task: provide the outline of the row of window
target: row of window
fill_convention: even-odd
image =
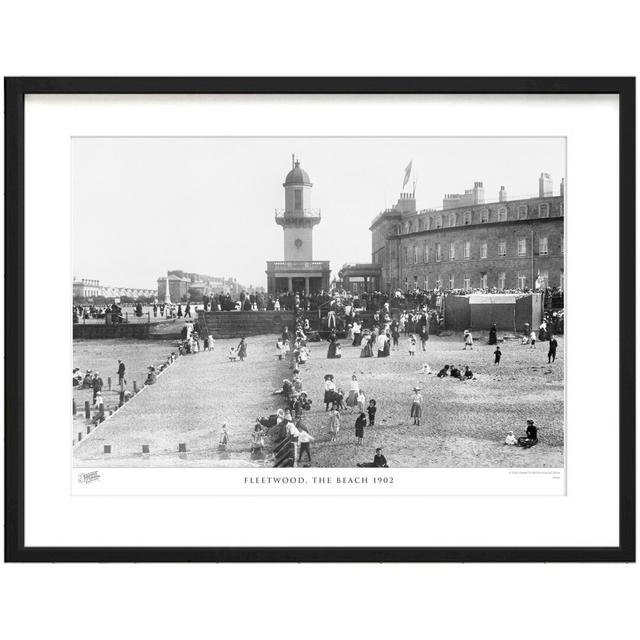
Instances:
[[[415,244],[412,249],[408,246],[404,246],[404,264],[428,263],[430,260],[430,249],[429,245],[425,244],[421,247]],[[518,257],[523,257],[528,255],[528,242],[526,237],[519,237],[517,241],[516,249]],[[538,255],[544,256],[549,255],[549,244],[547,235],[538,237]],[[504,239],[499,239],[497,245],[497,257],[505,257],[507,254],[507,241]],[[462,244],[462,259],[471,259],[471,240],[464,240]],[[456,247],[456,243],[450,242],[448,245],[448,260],[457,260]],[[480,244],[480,259],[484,259],[488,258],[488,242],[483,240]],[[437,263],[442,260],[442,243],[435,243],[434,258]],[[560,238],[560,247],[561,255],[563,252],[563,235]]]
[[[474,223],[474,211],[469,211],[462,213],[446,213],[435,216],[425,216],[420,220],[416,219],[399,224],[396,229],[397,234],[431,230],[458,226],[458,218],[462,225],[470,225]],[[532,207],[532,212],[526,204],[518,205],[514,211],[514,215],[512,219],[523,220],[536,213],[538,218],[547,218],[550,214],[550,203],[540,203],[536,208]],[[508,221],[508,210],[505,205],[492,212],[487,209],[483,209],[476,213],[476,223],[503,222]]]
[[[532,288],[530,272],[518,272],[513,282],[508,281],[506,272],[499,272],[495,281],[491,277],[491,283],[487,272],[474,277],[470,274],[466,274],[458,281],[453,273],[446,277],[441,275],[431,282],[427,277],[420,284],[416,275],[412,284],[406,277],[404,283],[405,290],[409,290],[411,283],[414,289],[420,286],[425,290],[429,290],[444,287],[450,289],[461,289],[468,290],[476,288],[487,289],[491,286],[495,286],[500,290],[516,288],[521,289]],[[548,270],[541,270],[537,276],[533,286],[540,288],[550,286]],[[564,273],[561,269],[558,285],[564,290]]]

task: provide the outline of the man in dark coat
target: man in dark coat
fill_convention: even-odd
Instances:
[[[126,368],[124,363],[120,360],[118,360],[118,368],[117,373],[120,386],[122,390],[123,384],[126,384],[125,376],[125,372]]]
[[[549,343],[548,359],[548,363],[555,362],[557,346],[558,345],[557,341],[554,336],[551,336]]]

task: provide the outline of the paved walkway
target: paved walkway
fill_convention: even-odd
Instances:
[[[269,391],[281,387],[282,379],[289,374],[288,363],[276,361],[274,336],[248,337],[248,360],[232,363],[227,358],[230,346],[237,344],[237,339],[217,340],[215,351],[183,356],[160,375],[156,384],[143,390],[75,447],[74,458],[76,466],[226,466],[261,465],[261,461],[252,461],[249,450],[250,436],[256,417],[274,412],[280,401],[278,396],[271,395]],[[218,452],[217,447],[223,422],[227,422],[230,442],[226,452]],[[186,444],[186,453],[178,453],[179,444]],[[111,445],[111,454],[104,454],[104,445]],[[142,445],[148,445],[150,454],[142,454]]]

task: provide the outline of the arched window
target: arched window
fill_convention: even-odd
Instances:
[[[483,209],[480,214],[480,217],[481,223],[487,223],[489,220],[489,213],[488,209]]]
[[[448,217],[448,226],[450,227],[454,227],[456,224],[456,216],[454,213],[450,213]]]
[[[436,219],[436,228],[438,229],[442,228],[443,221],[442,216],[443,215],[439,215]]]
[[[507,219],[507,211],[506,207],[500,207],[498,210],[497,214],[498,218],[498,222],[505,222]]]

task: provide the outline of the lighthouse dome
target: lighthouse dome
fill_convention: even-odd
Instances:
[[[308,174],[305,170],[300,167],[300,162],[296,160],[293,168],[289,172],[286,177],[285,181],[284,186],[298,184],[311,186],[310,178]]]

